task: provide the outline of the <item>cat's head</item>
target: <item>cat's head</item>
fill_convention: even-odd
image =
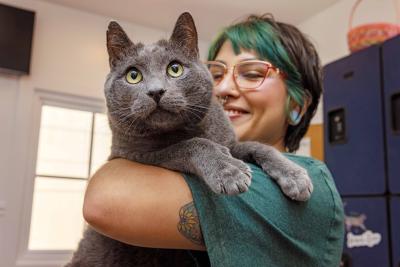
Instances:
[[[105,93],[111,126],[128,135],[146,134],[154,132],[175,130],[183,125],[191,125],[199,123],[203,118],[209,107],[212,95],[212,82],[209,72],[199,59],[196,28],[190,13],[183,13],[178,19],[172,34],[169,40],[161,40],[153,44],[145,45],[141,43],[135,43],[131,41],[119,24],[115,22],[110,22],[107,33],[107,45],[111,70],[105,84]]]

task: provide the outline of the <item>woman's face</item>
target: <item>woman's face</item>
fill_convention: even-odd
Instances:
[[[257,141],[271,145],[284,152],[284,138],[287,127],[287,123],[285,107],[287,96],[286,86],[281,76],[275,72],[272,71],[271,75],[267,76],[261,85],[255,90],[242,90],[235,84],[231,70],[214,89],[215,95],[221,97],[228,97],[224,105],[224,110],[229,117],[238,137],[242,141]],[[229,68],[242,61],[249,60],[260,59],[255,52],[242,49],[240,54],[235,55],[231,43],[228,41],[223,44],[216,57],[215,60],[223,62]]]

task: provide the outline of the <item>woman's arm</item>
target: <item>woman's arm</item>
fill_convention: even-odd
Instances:
[[[191,249],[198,250],[205,250],[198,219],[193,203],[191,192],[183,177],[179,173],[158,167],[145,165],[122,159],[115,159],[102,166],[94,175],[89,182],[85,196],[83,211],[84,218],[93,228],[107,236],[129,244],[146,247]]]

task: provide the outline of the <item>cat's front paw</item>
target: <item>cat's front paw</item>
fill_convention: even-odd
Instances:
[[[251,183],[251,170],[249,166],[242,161],[231,157],[224,157],[224,159],[218,159],[213,162],[211,172],[209,177],[211,178],[208,183],[212,191],[219,194],[235,195],[241,193],[245,192],[248,190]]]
[[[288,172],[286,177],[282,177],[277,180],[277,182],[280,186],[285,195],[293,200],[300,201],[306,201],[310,198],[313,191],[313,185],[311,180],[306,170],[300,167]]]

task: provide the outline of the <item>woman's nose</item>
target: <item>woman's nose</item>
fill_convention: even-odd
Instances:
[[[231,96],[232,97],[238,97],[240,93],[234,80],[233,75],[229,71],[220,82],[219,84],[214,87],[214,91],[216,96],[221,97]]]

